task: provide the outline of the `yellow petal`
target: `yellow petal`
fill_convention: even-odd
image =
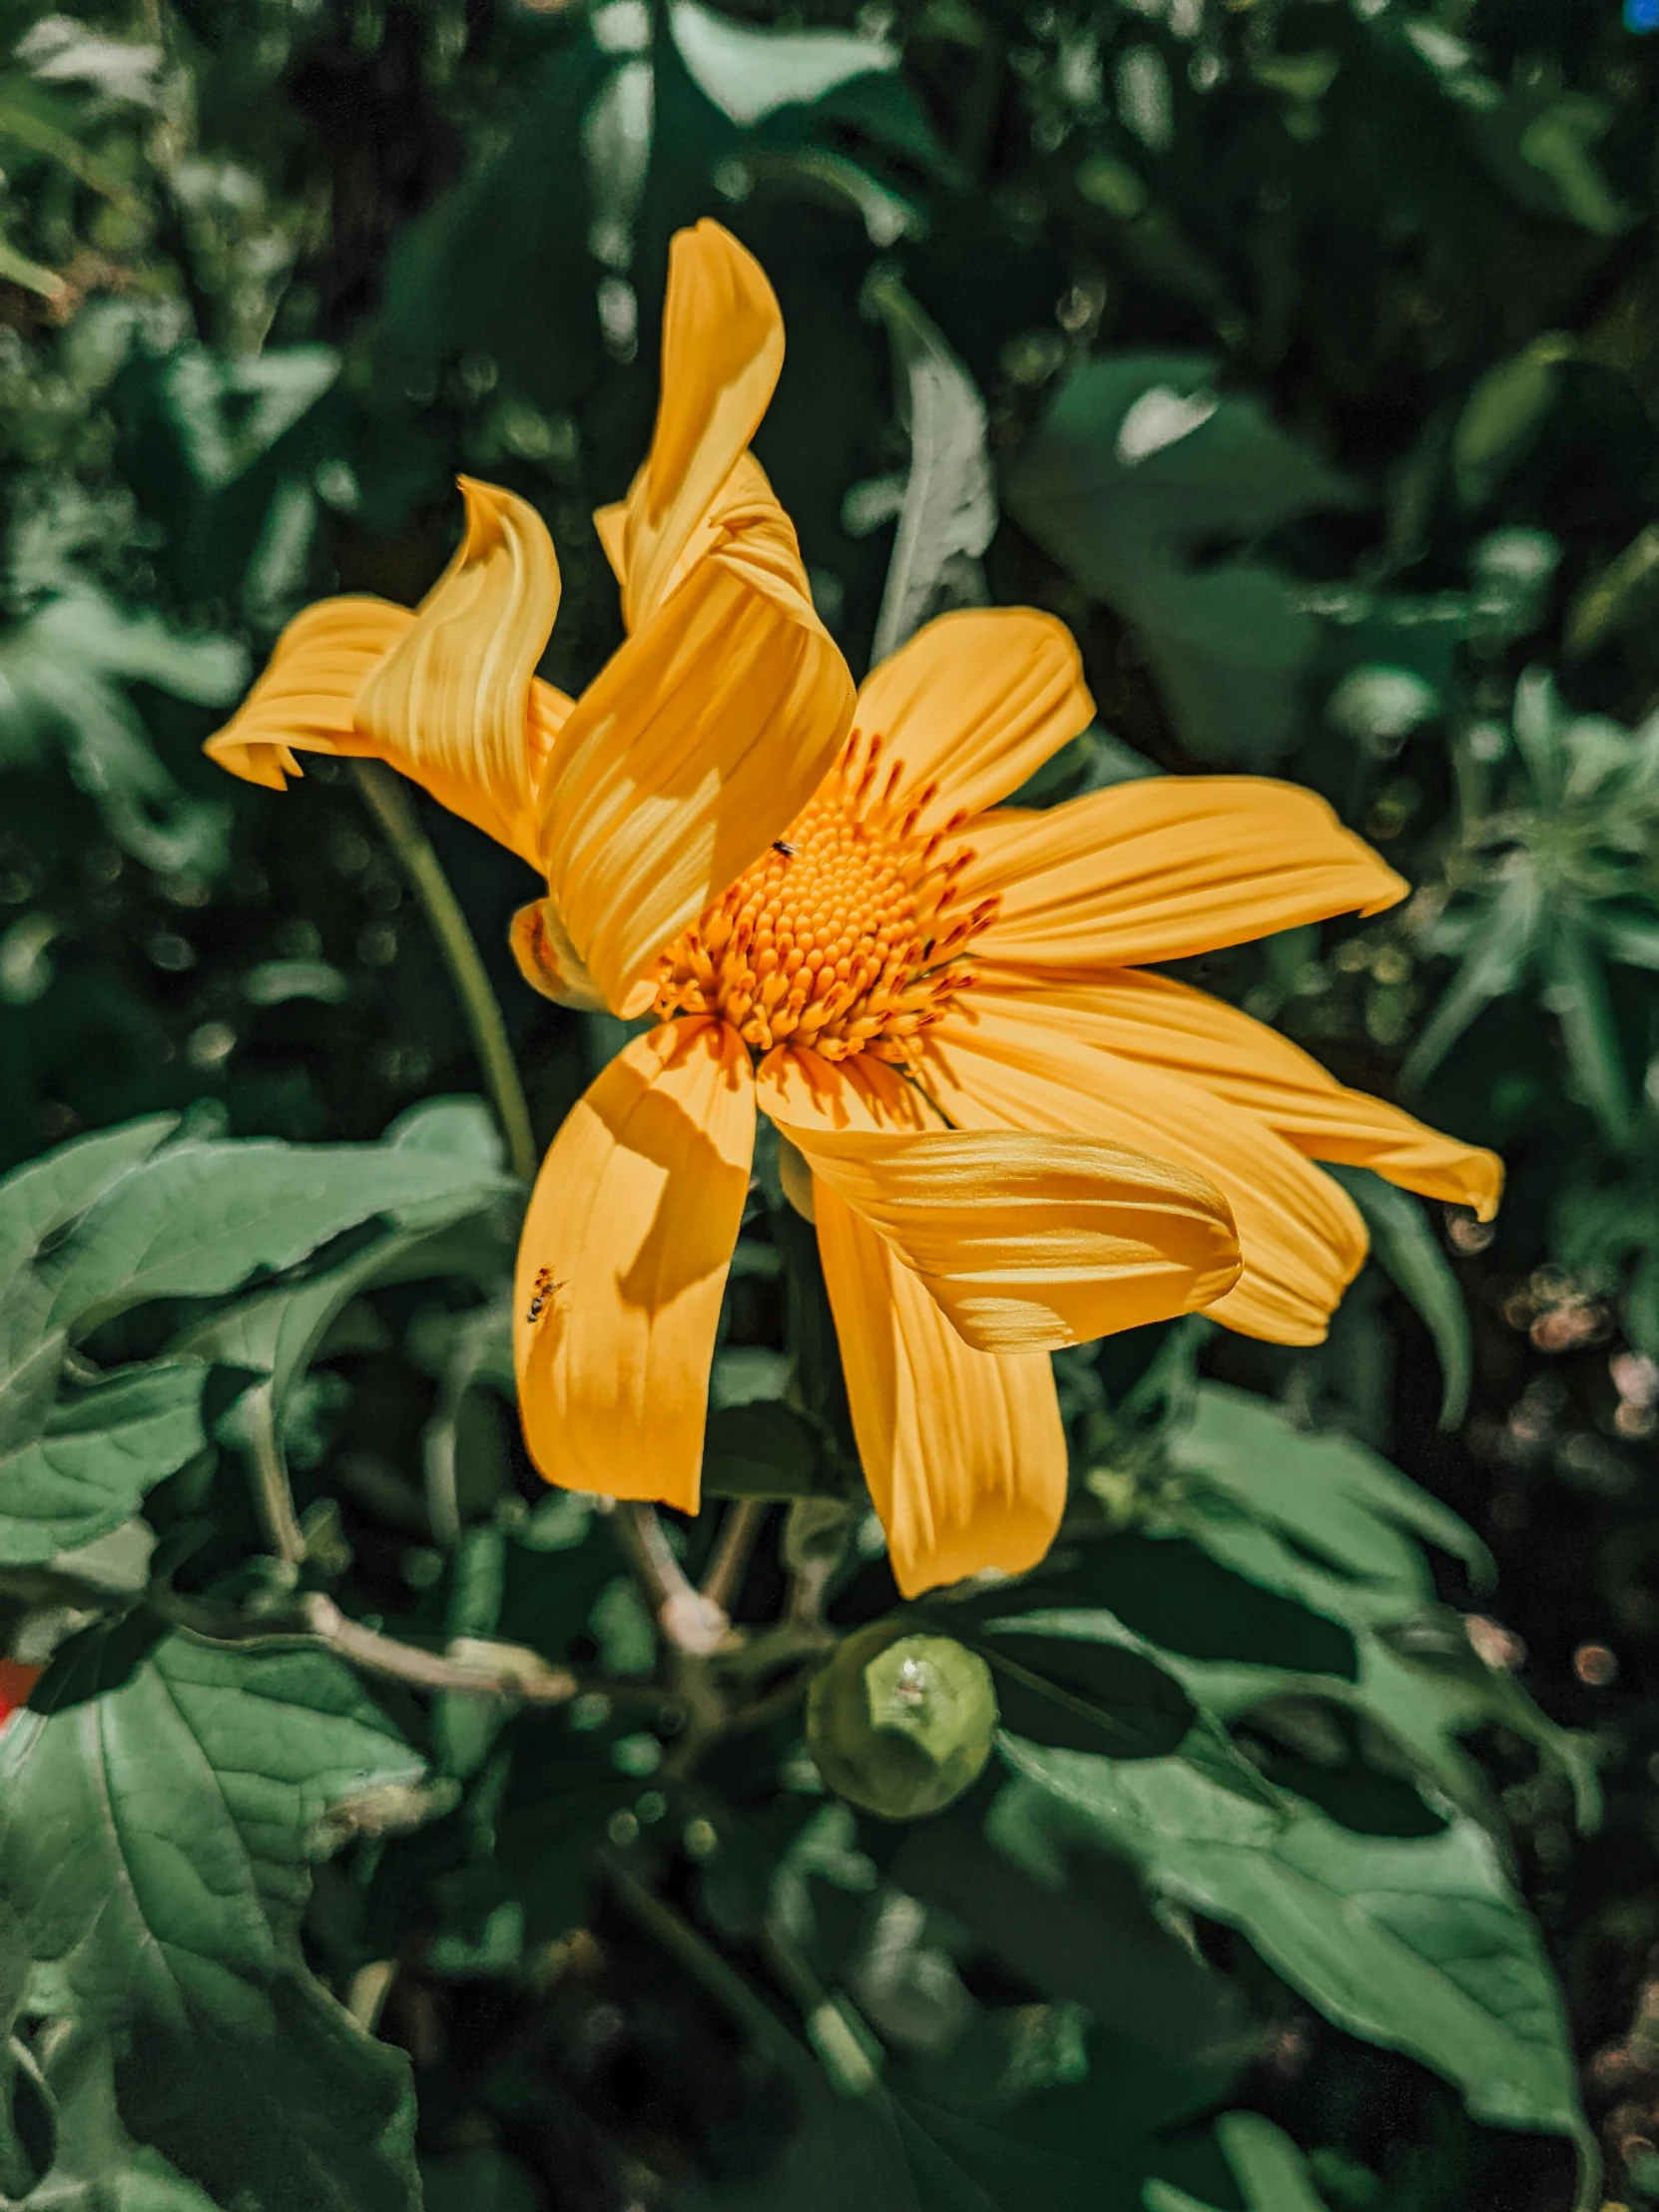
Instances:
[[[849,1128],[898,1130],[945,1126],[894,1067],[863,1054],[832,1063],[809,1047],[775,1046],[757,1070],[757,1100],[761,1110],[779,1125],[801,1125],[830,1132]]]
[[[245,780],[276,790],[284,790],[287,776],[302,774],[296,753],[313,752],[331,756],[366,757],[378,751],[355,730],[355,699],[372,669],[408,631],[415,618],[408,609],[368,597],[341,597],[318,602],[294,618],[277,638],[270,663],[231,722],[206,741],[205,752],[222,767]]]
[[[1495,1153],[1442,1134],[1382,1099],[1346,1087],[1291,1040],[1212,996],[1167,978],[1136,970],[1122,970],[1088,984],[1033,986],[1033,995],[1067,1008],[1077,1034],[1109,1051],[1186,1079],[1254,1114],[1310,1158],[1363,1166],[1415,1193],[1472,1208],[1481,1220],[1493,1218],[1503,1185],[1503,1164]]]
[[[661,395],[652,449],[625,502],[596,516],[602,543],[622,585],[625,622],[632,631],[660,606],[691,564],[706,550],[716,508],[770,403],[783,362],[785,341],[781,312],[769,281],[756,260],[721,226],[706,219],[672,240],[663,334]]]
[[[552,899],[541,897],[516,910],[510,929],[510,944],[523,978],[540,994],[561,1005],[583,1011],[604,1011],[605,1001],[575,951]]]
[[[903,762],[905,797],[934,782],[938,793],[919,818],[930,828],[959,809],[975,815],[1017,790],[1053,753],[1088,726],[1094,709],[1071,633],[1053,617],[1024,608],[949,613],[928,624],[869,675],[858,694],[853,731],[882,737],[885,759]]]
[[[945,1112],[959,1127],[1076,1131],[1106,1142],[1149,1149],[1219,1186],[1232,1207],[1245,1269],[1235,1288],[1208,1306],[1213,1316],[1237,1330],[1284,1343],[1319,1343],[1343,1291],[1363,1263],[1368,1246],[1363,1221],[1345,1192],[1262,1122],[1180,1077],[1111,1055],[1081,1039],[1068,1008],[1046,1005],[1038,992],[1002,995],[981,983],[966,1004],[929,1031],[923,1078]]]
[[[748,1052],[732,1030],[715,1021],[681,1020],[634,1039],[601,1073],[565,1121],[543,1163],[526,1216],[516,1277],[515,1351],[521,1413],[528,1450],[543,1477],[567,1486],[697,1510],[709,1375],[723,1291],[748,1189],[755,1125],[754,1088]],[[538,1283],[551,1286],[533,1322]]]
[[[811,607],[793,528],[755,464],[738,470],[743,499],[721,512],[719,536],[667,600],[624,645],[583,695],[560,734],[542,784],[541,854],[551,893],[577,952],[615,1012],[630,1009],[658,952],[781,835],[808,802],[840,751],[854,696],[845,663]]]
[[[546,527],[529,503],[499,488],[462,478],[466,515],[463,541],[402,639],[371,673],[357,699],[356,723],[386,759],[413,776],[443,804],[528,859],[535,858],[535,788],[542,763],[532,756],[531,707],[533,675],[556,616],[560,589],[557,563]]]
[[[810,1164],[819,1190],[830,1188],[879,1232],[928,1290],[968,1345],[993,1353],[1048,1351],[1211,1305],[1238,1279],[1238,1249],[1225,1199],[1201,1178],[1146,1155],[1078,1136],[999,1132],[983,1128],[915,1133],[779,1123]]]
[[[976,856],[961,879],[965,899],[1000,892],[1001,910],[975,944],[976,957],[1087,977],[1103,968],[1169,960],[1220,948],[1346,911],[1375,912],[1401,898],[1408,887],[1370,847],[1343,828],[1324,801],[1302,788],[1265,779],[1163,777],[1114,786],[1043,812],[1010,811],[974,825],[969,836]]]
[[[1042,1559],[1058,1527],[1066,1496],[1067,1450],[1047,1355],[993,1355],[970,1348],[947,1322],[925,1288],[879,1235],[830,1190],[819,1187],[818,1240],[843,1364],[854,1434],[875,1509],[886,1531],[894,1575],[905,1597],[989,1568],[1019,1573]]]

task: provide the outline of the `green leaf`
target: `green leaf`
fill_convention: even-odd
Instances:
[[[1187,1734],[1195,1716],[1193,1704],[1180,1684],[1143,1654],[1118,1642],[1047,1632],[1042,1614],[988,1621],[973,1643],[991,1665],[1002,1726],[1043,1744],[1131,1758],[1163,1755],[1174,1750]]]
[[[1416,2057],[1458,2085],[1473,2116],[1499,2124],[1581,2136],[1572,2054],[1556,1986],[1536,1932],[1504,1880],[1492,1842],[1474,1822],[1459,1819],[1436,1837],[1407,1839],[1356,1835],[1309,1808],[1279,1812],[1225,1789],[1181,1758],[1122,1763],[1009,1739],[1002,1752],[1020,1782],[992,1811],[990,1828],[1037,1817],[1026,1793],[1043,1792],[1064,1834],[1088,1838],[1137,1867],[1155,1891],[1246,1933],[1271,1964],[1343,2028]]]
[[[1191,1420],[1170,1438],[1170,1459],[1178,1472],[1197,1477],[1250,1518],[1282,1530],[1306,1557],[1287,1594],[1330,1602],[1345,1618],[1395,1619],[1432,1599],[1432,1580],[1410,1536],[1434,1543],[1463,1561],[1479,1583],[1494,1571],[1486,1547],[1460,1518],[1360,1442],[1335,1432],[1299,1429],[1269,1402],[1227,1385],[1207,1382],[1198,1386]],[[1206,1546],[1225,1558],[1230,1548],[1226,1525],[1210,1522],[1202,1533]],[[1261,1565],[1260,1556],[1248,1554],[1238,1560],[1245,1573]]]
[[[115,1182],[149,1157],[177,1126],[176,1117],[163,1114],[74,1141],[13,1172],[0,1183],[0,1281],[34,1255],[41,1244],[87,1208]]]
[[[135,1514],[148,1490],[180,1467],[203,1446],[202,1399],[205,1371],[195,1364],[159,1364],[132,1370],[66,1397],[53,1407],[41,1432],[0,1451],[0,1562],[10,1565],[42,1563],[108,1534]]]
[[[811,104],[858,77],[896,70],[899,52],[887,39],[830,30],[772,30],[735,22],[691,0],[674,0],[668,16],[671,35],[686,69],[706,97],[734,123],[750,127],[791,104]]]
[[[52,1321],[85,1327],[154,1299],[210,1296],[232,1291],[258,1271],[289,1268],[337,1235],[378,1215],[426,1210],[421,1227],[449,1215],[460,1200],[475,1202],[484,1188],[509,1188],[468,1159],[406,1146],[302,1147],[260,1141],[194,1145],[163,1153],[92,1208],[52,1267]]]
[[[313,1861],[358,1826],[407,1819],[422,1766],[342,1664],[314,1650],[255,1652],[202,1644],[129,1622],[76,1639],[0,1742],[0,1891],[15,1901],[31,1965],[28,2005],[111,2038],[115,2103],[133,2141],[152,2146],[221,2205],[256,2187],[265,2212],[416,2212],[407,2062],[361,2033],[307,1972],[297,1937]]]
[[[781,1402],[776,1400],[721,1407],[710,1415],[705,1444],[704,1487],[709,1496],[790,1499],[812,1495],[819,1485],[820,1455],[815,1433],[807,1421]]]
[[[862,304],[884,320],[901,384],[900,417],[910,436],[911,461],[870,656],[873,663],[885,659],[935,614],[950,606],[980,602],[986,595],[978,564],[994,533],[997,518],[994,486],[986,445],[987,421],[984,403],[964,367],[891,271],[878,267],[866,281]]]
[[[1456,1427],[1466,1411],[1472,1377],[1472,1345],[1468,1314],[1461,1287],[1427,1222],[1420,1202],[1371,1171],[1327,1162],[1325,1169],[1350,1192],[1367,1221],[1375,1258],[1421,1319],[1433,1339],[1443,1381],[1439,1421],[1442,1430]]]
[[[1264,2116],[1250,2111],[1224,2114],[1217,2124],[1217,2135],[1235,2175],[1248,2212],[1329,2212],[1325,2201],[1315,2187],[1305,2159],[1293,2140]],[[1184,2190],[1156,2178],[1146,2185],[1145,2212],[1215,2212]]]
[[[1255,557],[1213,558],[1217,540],[1250,540],[1301,514],[1351,502],[1348,483],[1276,427],[1254,400],[1217,394],[1215,361],[1192,354],[1129,354],[1090,361],[1073,371],[1007,475],[1006,496],[1010,511],[1091,595],[1115,607],[1138,628],[1181,735],[1200,759],[1262,766],[1283,751],[1292,734],[1299,684],[1320,640],[1319,623],[1294,605],[1286,577]]]

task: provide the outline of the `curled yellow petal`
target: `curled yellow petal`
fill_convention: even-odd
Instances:
[[[1081,1036],[1069,1008],[1046,1004],[1040,991],[1002,995],[981,982],[968,1003],[929,1032],[923,1068],[925,1083],[951,1120],[962,1128],[1079,1131],[1107,1143],[1153,1150],[1224,1191],[1235,1221],[1244,1270],[1235,1287],[1208,1304],[1213,1317],[1242,1332],[1283,1343],[1308,1344],[1323,1340],[1331,1314],[1368,1252],[1364,1223],[1346,1192],[1257,1117],[1181,1078],[1104,1052]]]
[[[1181,1076],[1252,1114],[1310,1158],[1363,1166],[1420,1195],[1471,1207],[1482,1221],[1493,1218],[1503,1187],[1503,1164],[1495,1153],[1440,1133],[1384,1100],[1346,1087],[1291,1040],[1217,998],[1166,977],[1123,969],[1086,984],[1040,986],[1034,996],[1065,1008],[1074,1033],[1112,1053]]]
[[[1054,617],[1028,609],[975,609],[946,614],[928,624],[869,675],[859,691],[853,731],[883,740],[884,758],[904,765],[899,797],[911,798],[931,783],[938,789],[918,818],[930,828],[958,810],[975,815],[1016,791],[1061,747],[1089,725],[1094,711],[1072,634]]]
[[[964,898],[999,893],[1000,911],[975,944],[984,960],[1087,978],[1101,969],[1169,960],[1232,945],[1341,912],[1378,912],[1405,894],[1407,885],[1311,791],[1266,779],[1162,777],[1118,785],[1041,812],[1010,811],[974,824],[969,836],[975,856],[961,878]]]
[[[624,502],[597,515],[601,540],[622,585],[625,622],[632,631],[659,607],[707,545],[715,511],[771,400],[784,359],[784,326],[775,294],[760,265],[723,227],[707,219],[676,234],[671,246],[663,337],[661,396],[651,451]]]
[[[528,902],[515,911],[510,930],[510,945],[523,978],[540,994],[561,1005],[581,1011],[604,1011],[605,1001],[578,956],[552,900],[546,897]]]
[[[560,587],[556,558],[547,530],[529,503],[498,487],[461,479],[466,513],[463,541],[395,647],[374,666],[356,700],[356,723],[381,757],[410,775],[444,805],[529,860],[536,855],[535,807],[538,744],[532,733],[532,685],[558,606]],[[541,703],[533,721],[544,744],[564,717]]]
[[[1066,1447],[1049,1361],[1044,1353],[995,1355],[971,1348],[945,1318],[927,1289],[885,1240],[831,1190],[820,1187],[817,1209],[819,1246],[842,1359],[855,1440],[899,1588],[906,1597],[992,1567],[1014,1574],[1035,1565],[1049,1548],[1063,1512],[1067,1482]]]
[[[755,1125],[754,1087],[748,1052],[721,1022],[685,1020],[635,1038],[601,1073],[562,1125],[538,1175],[524,1226],[516,1276],[515,1353],[522,1422],[530,1455],[545,1478],[566,1486],[697,1510],[709,1373],[723,1292],[748,1190]]]
[[[356,730],[355,703],[369,674],[407,632],[415,618],[408,609],[369,597],[339,597],[317,603],[294,618],[277,638],[270,663],[233,719],[206,742],[205,752],[221,767],[243,779],[275,790],[284,790],[287,776],[302,774],[296,754],[309,752],[338,757],[367,757],[379,751]]]
[[[860,1129],[830,1130],[798,1122],[779,1125],[808,1161],[818,1184],[831,1190],[883,1236],[920,1280],[967,1343],[989,1353],[1053,1350],[1210,1305],[1237,1280],[1240,1262],[1231,1214],[1219,1191],[1195,1174],[1126,1148],[1079,1137],[972,1129],[915,1133]]]
[[[630,1011],[659,952],[780,836],[811,798],[840,751],[854,696],[845,663],[812,608],[792,527],[756,464],[745,462],[711,548],[590,685],[559,734],[543,780],[540,851],[550,890],[577,952],[613,1010]]]

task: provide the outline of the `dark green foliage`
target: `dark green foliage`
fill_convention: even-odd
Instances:
[[[0,1631],[43,1681],[0,1745],[0,2201],[88,2212],[1550,2212],[1607,2199],[1659,2202],[1651,1672],[1659,1647],[1653,1439],[1659,1432],[1658,303],[1652,244],[1659,53],[1604,0],[905,0],[893,7],[360,0],[5,0],[0,24]],[[284,797],[232,783],[199,750],[297,607],[336,588],[417,601],[455,541],[457,472],[505,481],[546,515],[565,586],[544,674],[579,690],[621,635],[590,510],[625,489],[649,439],[669,239],[704,215],[729,224],[774,276],[791,354],[757,449],[797,521],[818,604],[857,674],[938,608],[987,599],[1055,610],[1079,637],[1101,720],[1021,797],[1039,806],[1138,774],[1270,772],[1317,788],[1414,883],[1401,908],[1191,962],[1190,977],[1299,1037],[1343,1076],[1508,1154],[1511,1192],[1495,1231],[1344,1168],[1376,1254],[1321,1349],[1281,1352],[1198,1327],[1138,1332],[1056,1361],[1075,1474],[1062,1540],[1032,1576],[900,1606],[867,1511],[816,1248],[763,1147],[722,1321],[700,1521],[669,1532],[694,1577],[744,1530],[728,1644],[701,1658],[665,1644],[616,1515],[536,1480],[513,1415],[510,1272],[519,1206],[428,922],[344,771],[317,762]],[[1000,1721],[984,1773],[930,1818],[884,1822],[826,1793],[803,1737],[809,1686],[834,1640],[858,1633],[982,1660]],[[503,941],[527,871],[432,809],[422,817],[484,951],[543,1141],[621,1038],[618,1024],[554,1012],[520,985]]]

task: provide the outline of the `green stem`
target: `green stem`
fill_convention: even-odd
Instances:
[[[255,1506],[268,1547],[291,1569],[303,1565],[306,1555],[306,1542],[297,1517],[278,1432],[272,1384],[268,1382],[250,1393],[249,1405],[252,1441],[251,1467]]]
[[[402,781],[391,771],[376,762],[354,761],[351,765],[361,796],[406,871],[423,906],[456,989],[484,1078],[503,1131],[512,1172],[527,1183],[534,1181],[538,1162],[527,1106],[499,1008],[472,933]]]

